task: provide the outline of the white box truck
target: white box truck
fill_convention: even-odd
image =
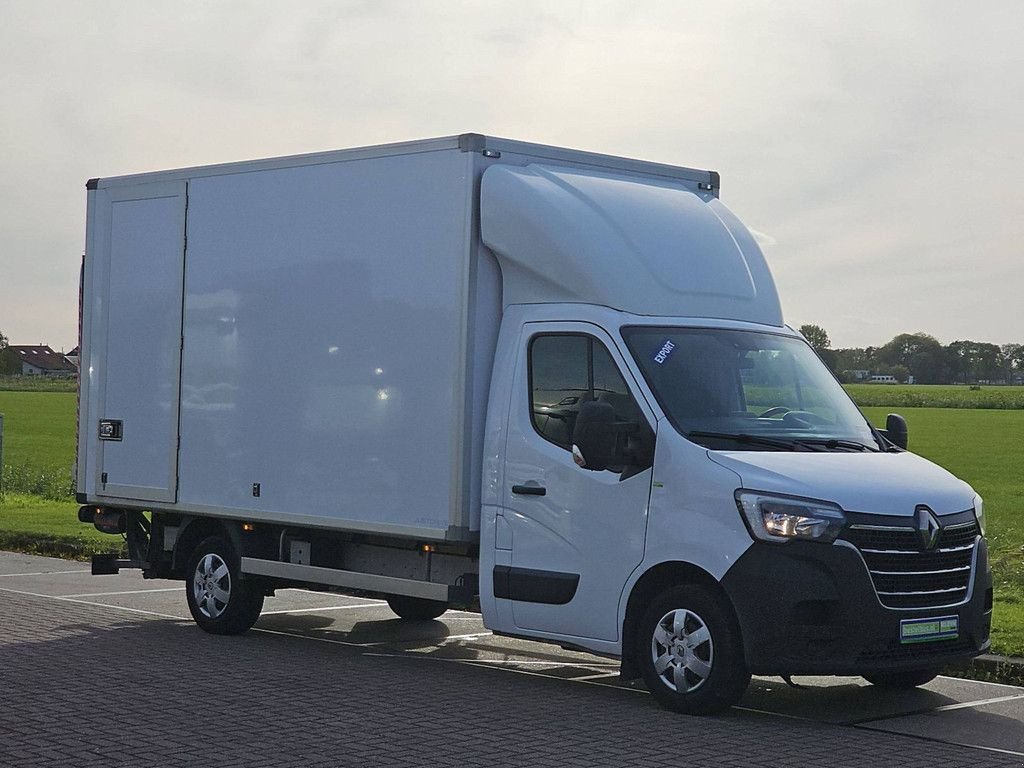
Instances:
[[[751,234],[720,201],[717,173],[468,134],[457,137],[89,181],[87,245],[82,277],[81,381],[77,473],[81,520],[127,537],[129,558],[96,557],[94,574],[138,566],[147,577],[183,579],[194,620],[209,633],[240,633],[256,622],[265,596],[286,585],[382,594],[404,620],[437,618],[449,605],[477,605],[491,630],[619,657],[625,678],[641,677],[664,706],[690,713],[716,712],[739,699],[751,675],[858,674],[879,685],[909,688],[988,648],[992,598],[981,500],[967,484],[906,449],[906,423],[892,414],[884,431],[871,426],[801,336],[785,325],[769,267]]]

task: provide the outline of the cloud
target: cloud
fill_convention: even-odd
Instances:
[[[84,182],[88,177],[371,144],[472,130],[721,171],[723,199],[750,227],[773,236],[764,242],[790,322],[824,325],[837,345],[879,343],[907,328],[924,328],[938,336],[1024,342],[1024,314],[1014,309],[1024,276],[1018,255],[1024,227],[1024,198],[1018,191],[1024,147],[1024,62],[1019,44],[1023,16],[1017,2],[989,2],[982,11],[951,2],[771,3],[480,2],[428,3],[310,1],[294,6],[252,2],[152,4],[99,1],[83,4],[21,0],[1,3],[0,54],[5,169],[0,184],[0,326],[13,339],[74,345],[78,262],[84,240]]]

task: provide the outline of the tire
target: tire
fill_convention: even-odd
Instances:
[[[877,673],[863,676],[865,680],[877,687],[893,690],[908,690],[926,684],[935,678],[942,670],[933,668],[931,669]]]
[[[635,652],[642,676],[649,690],[662,706],[680,713],[702,715],[718,713],[738,702],[750,681],[750,674],[746,667],[739,628],[731,608],[722,597],[700,585],[682,585],[669,588],[655,597],[644,612],[637,630]]]
[[[424,621],[438,618],[449,608],[446,602],[406,596],[392,595],[387,597],[388,604],[392,611],[402,619],[412,621]]]
[[[264,598],[262,591],[250,580],[240,579],[239,558],[228,541],[219,535],[203,540],[196,548],[189,559],[186,572],[186,591],[189,610],[196,624],[206,632],[219,635],[233,635],[240,634],[251,628],[258,618],[262,609]]]

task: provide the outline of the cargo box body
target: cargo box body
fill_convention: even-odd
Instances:
[[[451,141],[394,152],[279,161],[100,181],[90,193],[88,246],[84,271],[83,382],[78,486],[91,500],[167,509],[439,539],[467,538],[478,525],[472,500],[479,492],[472,436],[482,433],[490,353],[500,317],[500,284],[496,265],[474,258],[471,157]],[[100,438],[101,421],[115,432]]]
[[[96,180],[89,183],[87,249],[83,273],[82,370],[77,482],[81,502],[449,541],[473,541],[479,529],[481,458],[489,381],[502,309],[502,281],[498,261],[480,240],[480,177],[489,165],[553,163],[560,167],[643,175],[711,189],[716,174],[497,139],[466,136]],[[513,234],[524,227],[512,216],[507,227]],[[514,284],[531,286],[529,275]]]

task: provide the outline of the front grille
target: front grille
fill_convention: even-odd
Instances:
[[[925,549],[918,532],[909,527],[863,524],[850,527],[841,534],[840,538],[853,544],[860,552],[867,566],[880,602],[886,607],[903,609],[944,607],[959,604],[966,599],[970,585],[974,550],[979,532],[976,520],[942,528],[934,549]]]

